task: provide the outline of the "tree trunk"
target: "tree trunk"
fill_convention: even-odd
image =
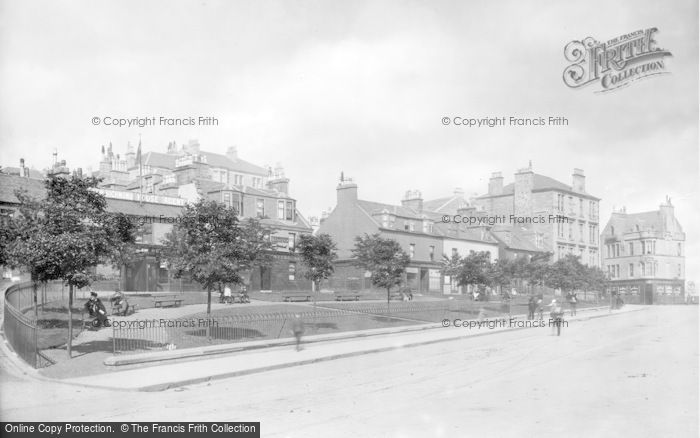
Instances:
[[[387,288],[387,311],[390,312],[390,288]]]
[[[206,327],[206,336],[208,341],[211,341],[211,328],[210,330],[211,322],[211,293],[212,293],[211,289],[207,289],[207,319],[208,319]]]
[[[67,352],[69,359],[72,358],[72,344],[73,322],[72,317],[73,295],[73,285],[69,283],[68,311],[68,333],[67,348]]]
[[[33,302],[35,320],[36,318],[38,321],[38,297],[37,299],[38,291],[38,286],[37,282],[33,280],[32,282],[33,292]]]

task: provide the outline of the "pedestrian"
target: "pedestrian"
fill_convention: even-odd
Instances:
[[[563,310],[560,304],[554,298],[549,306],[550,306],[550,326],[552,324],[553,334],[556,330],[557,336],[560,336],[562,322],[563,320]]]
[[[478,321],[483,323],[485,321],[486,317],[486,311],[484,307],[480,307],[479,312],[477,317]]]
[[[96,292],[92,291],[89,299],[85,304],[85,308],[88,312],[91,317],[95,318],[92,325],[96,328],[105,327],[109,327],[109,322],[106,315],[106,311],[105,307],[99,298]]]
[[[231,289],[227,284],[224,288],[224,302],[227,304],[231,304],[232,302],[232,293]]]
[[[250,303],[249,294],[248,296],[247,290],[247,286],[243,283],[240,290],[239,299],[242,304],[245,303]]]
[[[569,301],[571,309],[571,316],[575,316],[576,315],[577,307],[577,294],[572,292],[570,295]]]
[[[527,319],[530,320],[534,320],[535,316],[535,312],[537,307],[537,304],[535,296],[531,295],[529,298],[528,303],[528,315]]]
[[[296,340],[296,350],[299,351],[301,350],[301,339],[304,332],[304,323],[302,319],[300,314],[295,314],[292,323],[292,331]]]
[[[536,306],[539,318],[539,320],[543,320],[543,309],[544,305],[543,302],[543,298],[542,296],[538,296],[536,300]]]

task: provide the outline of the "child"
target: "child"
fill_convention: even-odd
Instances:
[[[302,319],[300,314],[295,314],[292,323],[292,331],[296,339],[296,350],[299,351],[302,349],[300,343],[301,345],[301,338],[304,332],[304,323]]]

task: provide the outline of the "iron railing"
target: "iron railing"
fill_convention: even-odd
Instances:
[[[214,315],[208,318],[200,314],[193,317],[125,320],[112,320],[113,353],[130,353],[194,347],[216,344],[290,338],[294,335],[291,329],[293,321],[297,316],[302,319],[307,334],[325,334],[385,327],[441,322],[445,318],[475,318],[480,310],[464,301],[437,302],[396,302],[389,305],[377,303],[321,303],[315,310],[311,307],[301,312],[262,313],[227,316]],[[485,305],[491,315],[502,314],[496,305]]]

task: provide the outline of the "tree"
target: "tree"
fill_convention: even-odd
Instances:
[[[337,258],[336,245],[331,236],[327,234],[319,234],[318,236],[310,235],[301,235],[299,240],[298,247],[303,263],[307,266],[308,270],[304,273],[305,277],[313,282],[316,291],[320,291],[320,285],[322,281],[330,277],[334,271],[333,261]]]
[[[549,261],[551,258],[551,253],[543,253],[532,257],[529,263],[525,266],[524,273],[524,277],[530,286],[544,286],[547,284],[547,280],[550,273],[550,268]]]
[[[585,284],[585,266],[581,264],[578,256],[569,254],[564,257],[557,260],[554,264],[550,265],[546,283],[551,288],[560,289],[569,293],[584,286]]]
[[[462,266],[462,259],[456,251],[451,258],[443,254],[442,267],[442,271],[443,275],[450,277],[450,292],[452,292],[456,283],[456,277],[460,271]]]
[[[497,259],[496,261],[488,266],[487,271],[488,284],[493,287],[499,287],[502,294],[504,286],[506,289],[510,287],[515,276],[516,262],[508,259]]]
[[[586,290],[590,290],[598,292],[604,292],[608,280],[606,274],[603,270],[596,266],[584,266],[584,285]],[[596,301],[598,298],[600,294],[596,294]]]
[[[356,265],[370,272],[373,285],[387,289],[387,305],[389,308],[391,288],[401,283],[403,275],[410,261],[409,257],[403,250],[398,242],[392,239],[387,239],[383,238],[378,234],[369,235],[365,233],[365,236],[357,236],[355,239],[355,247],[352,252]]]
[[[244,282],[243,273],[258,265],[270,264],[271,259],[268,253],[272,248],[269,237],[269,230],[263,228],[257,219],[249,219],[242,223],[238,218],[235,210],[213,201],[201,200],[194,204],[186,207],[173,228],[166,238],[165,247],[165,256],[174,272],[176,279],[188,274],[207,291],[207,314],[211,314],[211,292],[215,290],[222,291],[226,284],[240,284]]]
[[[45,182],[47,194],[45,199],[39,201],[20,196],[20,216],[15,219],[16,239],[10,246],[11,257],[15,265],[23,266],[28,269],[34,283],[60,279],[69,285],[68,304],[68,333],[67,348],[68,356],[72,357],[72,310],[74,289],[88,286],[91,281],[90,270],[110,256],[114,247],[119,243],[120,237],[111,226],[110,217],[106,212],[106,201],[103,195],[96,191],[99,180],[92,177],[83,178],[78,176],[67,178],[50,175]]]
[[[469,255],[463,258],[461,267],[457,275],[458,283],[460,286],[473,285],[481,288],[490,284],[489,273],[491,263],[490,260],[490,253],[483,251],[477,252],[471,251]]]
[[[110,255],[110,259],[114,268],[118,269],[120,273],[119,282],[119,289],[124,290],[123,280],[126,274],[126,266],[133,262],[136,257],[136,248],[135,243],[136,237],[136,233],[139,227],[136,223],[123,213],[117,213],[108,218],[110,226],[117,238]]]

